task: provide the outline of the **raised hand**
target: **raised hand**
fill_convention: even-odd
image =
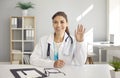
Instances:
[[[82,24],[78,25],[77,29],[75,31],[75,35],[76,39],[78,42],[82,42],[84,39],[85,28],[84,28]]]

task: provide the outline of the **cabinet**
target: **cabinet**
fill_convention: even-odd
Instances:
[[[13,16],[11,17],[10,18],[10,62],[13,64],[29,64],[29,62],[30,56],[34,48],[36,40],[35,29],[36,31],[35,18],[34,16],[23,16],[21,17]]]

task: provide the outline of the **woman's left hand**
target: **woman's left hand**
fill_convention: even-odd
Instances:
[[[54,62],[54,67],[57,68],[62,68],[65,64],[66,63],[62,60],[58,60]]]
[[[78,25],[77,30],[75,30],[75,35],[76,39],[78,42],[82,42],[84,39],[85,27],[84,29],[83,25]]]

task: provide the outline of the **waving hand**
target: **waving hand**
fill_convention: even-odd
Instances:
[[[84,28],[82,24],[80,25],[78,25],[77,29],[75,31],[75,35],[76,39],[78,42],[82,42],[84,39],[85,28]]]

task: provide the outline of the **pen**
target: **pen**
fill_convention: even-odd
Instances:
[[[21,72],[25,75],[28,75],[23,71]]]

